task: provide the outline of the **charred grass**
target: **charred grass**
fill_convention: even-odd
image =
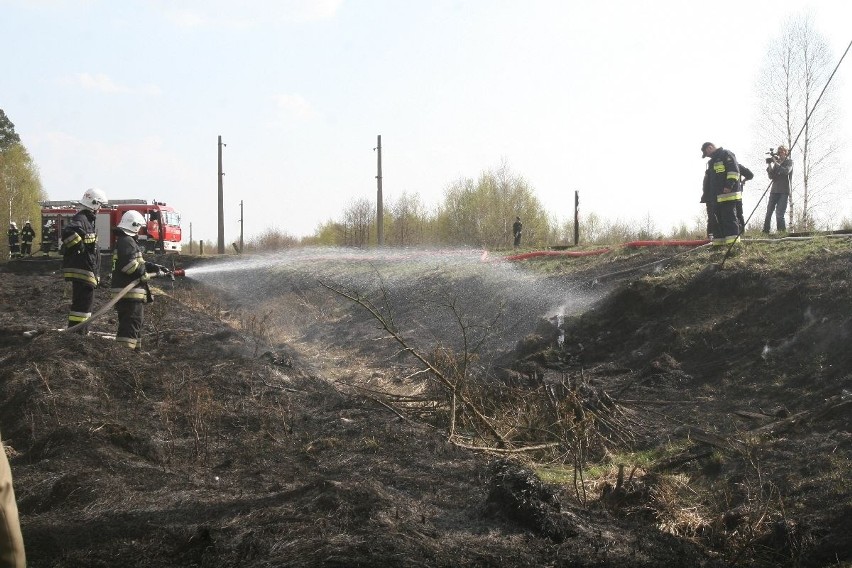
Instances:
[[[5,350],[0,378],[0,428],[10,451],[25,534],[32,566],[319,566],[659,566],[841,566],[850,563],[852,506],[847,480],[852,452],[850,421],[852,302],[848,293],[852,261],[848,240],[825,239],[795,244],[747,244],[726,259],[710,251],[622,252],[614,258],[531,261],[523,269],[606,293],[592,309],[544,322],[498,360],[474,348],[476,341],[383,348],[391,329],[405,339],[404,324],[377,333],[376,319],[357,315],[363,307],[303,289],[286,293],[288,314],[272,311],[276,300],[243,305],[200,285],[167,287],[148,312],[144,353],[132,353],[98,336],[67,336],[42,324],[60,298],[51,278],[30,280],[35,300],[14,304],[23,282],[4,273],[0,293],[7,307],[0,342]],[[476,338],[481,322],[457,317],[456,334]],[[106,318],[93,332],[108,333],[115,323]]]

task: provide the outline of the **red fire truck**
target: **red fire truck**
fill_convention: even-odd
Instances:
[[[136,210],[145,217],[146,227],[140,232],[139,242],[147,251],[180,252],[182,236],[180,224],[180,215],[171,207],[162,202],[155,201],[149,202],[139,199],[129,199],[125,200],[110,200],[107,206],[102,207],[97,213],[96,226],[100,251],[110,251],[116,241],[112,230],[116,227],[124,213],[129,210]],[[58,249],[62,229],[81,206],[77,201],[42,201],[41,222],[43,234],[56,235],[53,251]]]

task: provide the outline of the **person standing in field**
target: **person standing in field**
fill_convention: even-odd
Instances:
[[[789,150],[781,144],[777,149],[777,154],[767,159],[767,173],[772,182],[763,229],[766,234],[770,233],[772,217],[775,213],[777,231],[781,233],[786,232],[785,216],[790,194],[791,178],[793,171],[793,162],[789,155]]]
[[[80,201],[82,207],[71,219],[63,229],[61,251],[63,255],[62,271],[64,280],[72,283],[72,299],[68,319],[68,328],[84,322],[90,318],[94,297],[94,291],[99,282],[99,263],[100,255],[95,224],[97,211],[109,202],[101,189],[92,188],[85,191]],[[80,333],[86,333],[85,326],[81,326]]]
[[[519,216],[517,216],[512,226],[513,238],[513,248],[517,249],[520,246],[523,227]]]
[[[713,240],[713,246],[722,246],[734,243],[738,240],[741,230],[737,216],[736,202],[741,199],[740,173],[739,168],[735,155],[730,151],[716,146],[710,142],[705,142],[701,148],[703,158],[710,158],[708,166],[709,185],[710,193],[716,197],[715,206],[717,225]]]
[[[36,234],[29,220],[27,220],[24,225],[21,231],[21,256],[31,256],[32,252],[32,244],[35,239]]]

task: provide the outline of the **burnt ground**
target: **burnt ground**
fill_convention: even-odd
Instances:
[[[684,255],[672,250],[628,251],[600,258],[553,260],[477,270],[440,269],[437,262],[385,263],[374,258],[268,259],[253,263],[178,257],[189,278],[160,284],[155,303],[148,307],[143,352],[132,353],[110,341],[116,325],[111,311],[94,321],[89,337],[62,333],[68,306],[56,261],[19,261],[0,268],[0,427],[11,461],[30,566],[852,566],[852,501],[848,480],[852,450],[852,248],[848,239],[825,239],[798,243],[748,244],[716,271],[719,255],[703,249]],[[364,309],[317,282],[373,305],[412,350],[430,357],[439,372],[468,352],[469,372],[458,390],[490,419],[503,442],[461,413],[453,438],[448,440],[447,398]],[[99,288],[96,306],[106,301],[108,291]]]

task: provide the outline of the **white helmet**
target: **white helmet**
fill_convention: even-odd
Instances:
[[[134,210],[130,210],[124,213],[117,227],[129,235],[136,235],[143,226],[145,226],[145,220],[141,213]]]
[[[17,228],[16,222],[12,221],[11,223],[10,221],[10,228]]]
[[[105,193],[101,190],[97,188],[89,188],[83,195],[80,202],[84,207],[94,211],[99,211],[100,207],[108,204],[108,200]]]

